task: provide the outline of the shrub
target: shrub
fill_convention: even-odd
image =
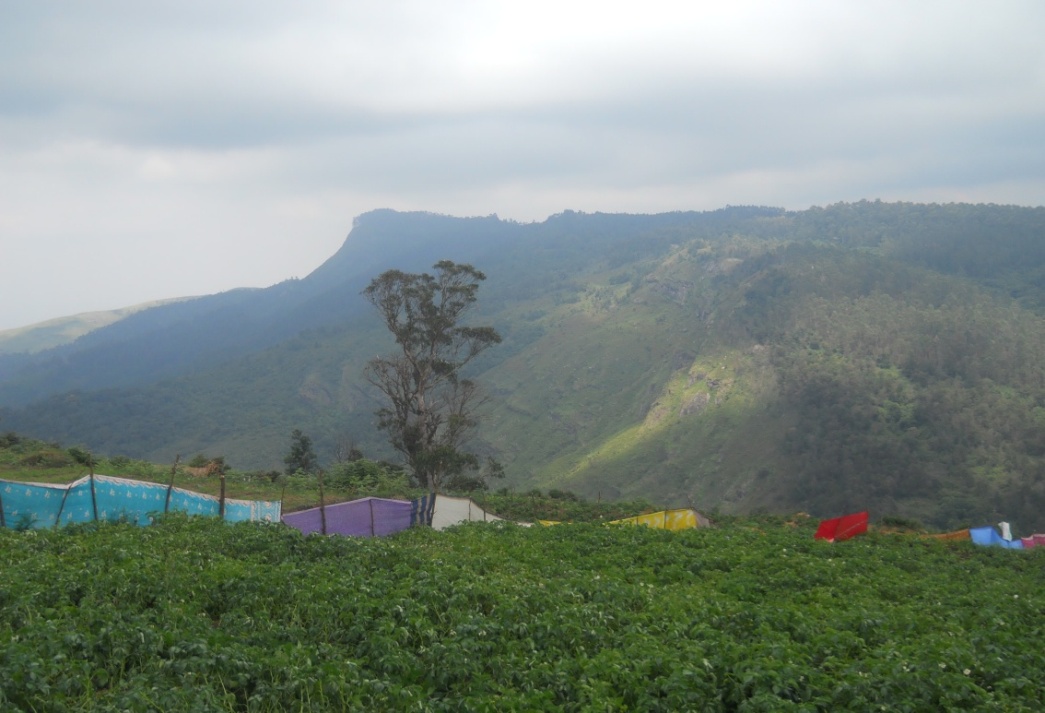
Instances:
[[[403,494],[409,490],[409,482],[402,470],[391,466],[366,459],[337,463],[324,475],[324,485],[330,488],[343,490],[355,496],[368,495],[383,497]]]
[[[23,466],[36,467],[55,468],[66,467],[72,465],[76,462],[68,453],[57,449],[48,448],[28,455],[22,458],[18,463]]]
[[[207,466],[212,460],[205,455],[201,453],[194,456],[187,464],[188,467],[197,468],[201,468]]]
[[[93,467],[96,463],[96,459],[88,449],[76,446],[66,449],[69,456],[74,462],[87,467]]]

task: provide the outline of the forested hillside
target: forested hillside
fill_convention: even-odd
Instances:
[[[325,461],[346,441],[377,457],[390,456],[371,420],[376,403],[361,378],[364,361],[389,347],[389,340],[358,294],[368,280],[387,267],[422,271],[441,258],[473,263],[487,274],[475,320],[495,325],[505,342],[485,354],[472,373],[492,395],[478,448],[504,463],[509,488],[561,487],[608,499],[641,495],[665,505],[694,505],[740,512],[805,510],[822,515],[859,507],[948,527],[1008,518],[1024,531],[1045,528],[1045,299],[1045,210],[998,206],[860,203],[794,212],[762,207],[644,216],[564,213],[537,224],[378,211],[361,217],[340,252],[310,276],[266,290],[232,293],[143,312],[67,346],[0,367],[3,428],[161,462],[198,451],[223,455],[239,467],[277,468],[294,427],[310,433]]]

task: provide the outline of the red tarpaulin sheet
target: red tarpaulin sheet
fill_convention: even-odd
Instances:
[[[840,542],[867,531],[869,515],[867,511],[851,514],[821,522],[815,535],[815,539],[821,539],[830,542]]]

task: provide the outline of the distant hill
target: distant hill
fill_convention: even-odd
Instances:
[[[375,210],[358,218],[342,249],[308,277],[261,290],[236,291],[146,310],[61,347],[0,364],[0,415],[5,429],[161,462],[199,452],[224,456],[238,467],[279,468],[293,427],[308,433],[328,463],[339,443],[350,442],[372,457],[391,457],[371,419],[376,402],[360,376],[366,359],[389,348],[389,339],[359,293],[383,269],[425,270],[440,258],[472,263],[487,274],[475,319],[495,325],[506,339],[473,369],[492,396],[478,447],[503,461],[510,488],[565,488],[607,499],[645,497],[660,503],[736,512],[805,510],[817,516],[865,508],[946,528],[1006,519],[1027,530],[1045,527],[1045,209],[1007,206],[929,205],[864,201],[794,212],[760,206],[655,215],[558,214],[539,224]]]
[[[87,312],[66,317],[62,317],[26,326],[0,331],[0,354],[32,354],[70,343],[90,332],[112,324],[140,311],[167,304],[193,299],[191,296],[146,302],[129,307],[114,310]]]

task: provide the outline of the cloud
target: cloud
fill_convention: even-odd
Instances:
[[[0,285],[27,298],[0,300],[0,329],[85,309],[113,308],[148,299],[267,284],[308,272],[337,249],[356,214],[380,207],[534,220],[564,209],[644,212],[750,203],[798,207],[864,198],[1041,204],[1045,157],[1045,7],[1037,2],[692,2],[575,2],[383,1],[288,3],[183,0],[179,2],[14,3],[6,9],[0,33],[0,234],[7,259],[0,261]],[[70,290],[88,275],[92,289]]]

